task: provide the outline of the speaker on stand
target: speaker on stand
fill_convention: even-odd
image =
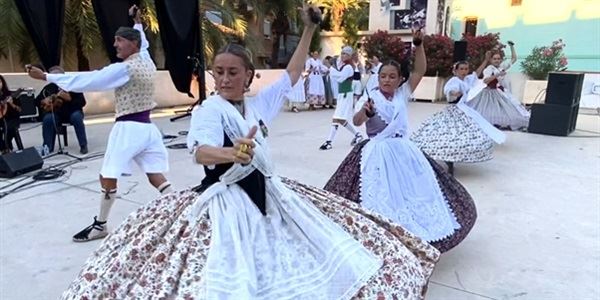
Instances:
[[[580,96],[584,77],[584,73],[578,72],[549,72],[545,103],[542,104],[536,103],[532,105],[531,115],[528,130],[527,132],[561,136],[567,136],[575,130],[579,108]]]

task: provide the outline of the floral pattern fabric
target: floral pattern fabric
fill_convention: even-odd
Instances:
[[[435,247],[443,253],[453,248],[464,240],[473,227],[477,217],[476,207],[472,198],[466,189],[452,176],[432,158],[424,154],[436,175],[437,181],[444,196],[456,218],[461,227],[451,235],[441,240],[431,243]],[[360,196],[361,179],[360,176],[360,165],[362,149],[370,140],[365,140],[355,146],[343,161],[324,187],[325,190],[357,203],[361,203]]]
[[[467,115],[454,105],[451,105],[431,117],[421,124],[419,129],[412,134],[411,139],[420,149],[431,157],[437,160],[449,162],[459,162],[470,163],[487,161],[493,158],[494,141]]]
[[[129,216],[102,244],[87,261],[76,279],[62,295],[62,299],[204,299],[206,276],[204,269],[211,244],[211,218],[206,213],[192,226],[183,212],[198,198],[199,194],[191,189],[160,197],[140,208]],[[367,211],[352,202],[328,192],[283,178],[284,184],[345,230],[368,250],[384,262],[378,272],[350,299],[424,299],[428,281],[440,253],[433,247],[382,216]]]

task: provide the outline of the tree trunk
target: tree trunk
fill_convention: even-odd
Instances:
[[[341,27],[343,12],[344,9],[343,6],[334,4],[332,8],[332,13],[333,31],[335,32],[339,32],[341,31]]]
[[[88,71],[90,70],[90,66],[88,58],[85,55],[83,51],[83,46],[81,42],[81,34],[79,31],[75,33],[76,39],[76,47],[77,63],[77,67],[78,71]]]

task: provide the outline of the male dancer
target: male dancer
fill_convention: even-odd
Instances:
[[[352,118],[354,111],[354,94],[352,84],[354,73],[354,68],[352,64],[352,60],[353,48],[346,46],[342,48],[341,57],[341,65],[339,65],[339,70],[332,66],[328,69],[332,84],[338,84],[337,105],[333,117],[329,136],[325,142],[320,146],[319,150],[328,150],[332,148],[332,142],[335,137],[339,125],[342,125],[354,135],[351,145],[353,146],[363,140],[362,135],[358,132],[354,126],[347,121],[350,118]]]
[[[123,62],[115,63],[96,71],[67,74],[47,74],[35,67],[28,66],[29,77],[54,83],[64,90],[79,92],[99,91],[115,89],[115,99],[116,121],[110,134],[100,175],[100,181],[102,189],[100,212],[92,224],[73,236],[74,242],[83,242],[105,237],[108,233],[107,220],[110,210],[116,198],[117,180],[121,175],[131,173],[130,164],[135,161],[146,174],[151,184],[163,194],[171,192],[171,186],[162,173],[168,171],[168,154],[162,140],[162,135],[156,126],[150,121],[150,112],[155,105],[153,99],[156,68],[147,51],[148,43],[143,32],[139,10],[134,4],[130,10],[130,15],[134,15],[135,24],[134,28],[122,27],[116,31],[114,45],[118,56]]]

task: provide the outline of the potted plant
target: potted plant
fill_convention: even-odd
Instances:
[[[557,40],[552,42],[551,46],[534,47],[531,52],[520,64],[523,71],[528,78],[525,84],[525,89],[523,99],[525,103],[532,103],[540,99],[547,86],[548,73],[555,71],[563,71],[567,69],[568,61],[563,51],[565,45],[561,39]]]

